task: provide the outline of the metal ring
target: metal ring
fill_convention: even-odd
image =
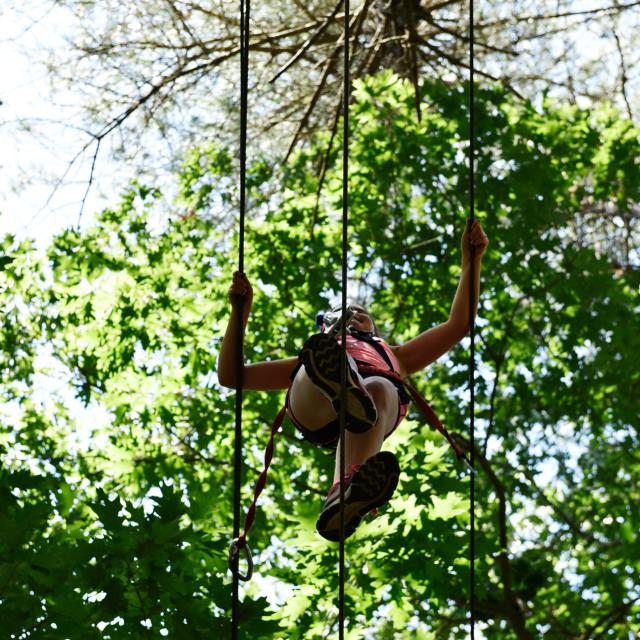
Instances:
[[[244,581],[248,581],[251,579],[253,572],[253,564],[252,555],[249,547],[244,539],[236,538],[231,542],[229,549],[229,568],[231,572],[237,575],[238,579]],[[247,569],[245,573],[241,573],[239,569],[239,558],[241,549],[243,551],[247,565]]]

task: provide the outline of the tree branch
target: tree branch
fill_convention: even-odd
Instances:
[[[640,596],[634,599],[624,603],[603,615],[583,634],[580,636],[579,640],[598,640],[605,637],[612,628],[618,622],[624,617],[634,604],[640,601]],[[606,624],[598,634],[594,635],[597,629],[605,623]]]
[[[498,531],[500,550],[497,563],[499,567],[502,580],[503,594],[506,607],[505,615],[515,633],[518,640],[534,640],[527,628],[521,601],[512,590],[511,567],[508,551],[509,543],[508,536],[507,499],[505,486],[494,471],[489,461],[477,448],[474,456],[494,487],[498,501]],[[456,439],[460,441],[470,452],[470,442],[463,436],[457,435]]]
[[[268,82],[271,83],[278,79],[284,72],[296,62],[315,41],[326,29],[334,18],[343,2],[343,0],[339,0],[330,15],[325,18],[325,19],[317,29],[297,51],[275,74]]]
[[[505,18],[491,22],[480,23],[476,26],[480,29],[502,25],[513,22],[519,23],[526,22],[550,20],[566,17],[587,16],[592,16],[605,13],[618,13],[635,7],[640,5],[640,0],[625,5],[617,4],[611,5],[607,7],[578,11],[557,12],[552,14],[518,16],[514,21],[513,17]]]
[[[612,32],[616,45],[620,59],[621,75],[620,81],[621,87],[621,91],[626,107],[629,119],[633,121],[633,115],[627,94],[627,81],[628,81],[626,65],[620,39],[614,24],[612,27]]]

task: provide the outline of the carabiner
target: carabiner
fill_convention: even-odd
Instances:
[[[253,572],[253,564],[252,555],[249,547],[244,538],[235,538],[231,543],[229,549],[229,559],[228,557],[229,568],[231,572],[237,574],[238,578],[243,581],[248,581],[251,579]],[[247,563],[247,569],[245,574],[241,573],[239,569],[239,560],[240,550],[244,551],[244,555]]]
[[[357,312],[351,305],[348,305],[343,316],[341,307],[326,313],[323,321],[326,327],[327,327],[325,332],[331,335],[336,334],[341,330],[343,324],[348,324]]]

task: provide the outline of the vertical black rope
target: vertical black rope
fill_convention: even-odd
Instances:
[[[469,317],[470,339],[469,386],[470,391],[469,418],[470,463],[472,468],[470,476],[470,539],[469,543],[470,563],[469,585],[470,617],[470,638],[474,640],[475,636],[475,612],[476,606],[475,599],[475,474],[473,470],[475,466],[475,258],[473,244],[470,248],[469,283]],[[469,0],[469,32],[470,54],[469,107],[469,207],[470,227],[472,227],[475,219],[475,119],[474,106],[475,102],[474,79],[474,0]]]
[[[238,270],[244,273],[244,247],[246,200],[246,160],[247,114],[250,0],[241,0],[240,5],[240,189],[240,204]],[[233,539],[238,540],[240,527],[240,495],[242,475],[242,411],[244,358],[243,354],[244,312],[244,300],[240,305],[237,319],[236,352],[235,440],[234,445],[234,502]],[[237,554],[231,559],[232,579],[232,640],[237,640],[239,623],[239,558]]]
[[[346,451],[345,437],[346,433],[346,379],[347,358],[346,343],[347,279],[349,191],[348,184],[349,117],[350,76],[349,71],[349,44],[350,32],[349,25],[350,9],[349,0],[345,0],[344,29],[343,108],[343,201],[342,224],[342,316],[341,339],[342,355],[341,359],[340,424],[340,462],[339,466],[340,482],[340,536],[339,559],[339,640],[344,640],[345,612],[345,543],[344,539],[345,525],[344,500],[346,463],[345,459]]]
[[[241,102],[240,107],[240,212],[239,247],[239,270],[244,272],[244,246],[246,199],[246,156],[247,134],[248,90],[249,41],[250,0],[241,0],[241,34],[240,70],[241,74],[240,93]]]

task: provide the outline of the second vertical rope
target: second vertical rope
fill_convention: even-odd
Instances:
[[[475,258],[473,244],[470,248],[469,299],[470,360],[469,365],[470,414],[469,419],[470,462],[472,469],[470,475],[470,519],[469,544],[470,564],[469,587],[470,617],[470,638],[474,640],[475,636],[475,474],[473,470],[475,466],[475,371]],[[474,108],[475,104],[474,75],[474,0],[470,0],[469,11],[470,74],[469,85],[469,216],[471,229],[475,220],[475,117]]]
[[[244,246],[246,203],[246,156],[248,88],[249,32],[250,0],[241,0],[240,5],[240,181],[238,270],[244,273]],[[244,302],[239,305],[236,348],[236,375],[234,463],[234,476],[233,535],[234,541],[238,539],[240,526],[240,511],[243,453],[242,430],[243,373],[244,365],[243,344],[244,322]],[[232,580],[232,605],[231,638],[237,640],[239,625],[239,557],[236,552],[231,558]]]
[[[343,105],[343,201],[342,224],[342,317],[346,319],[348,272],[347,268],[348,254],[348,224],[349,202],[348,169],[350,72],[349,74],[350,7],[349,0],[345,0],[344,28]],[[345,544],[344,540],[345,522],[344,504],[346,456],[345,436],[346,432],[346,370],[347,366],[346,337],[346,322],[342,321],[342,330],[341,385],[340,420],[340,446],[339,450],[340,464],[340,537],[339,560],[339,640],[344,640],[345,612]]]

